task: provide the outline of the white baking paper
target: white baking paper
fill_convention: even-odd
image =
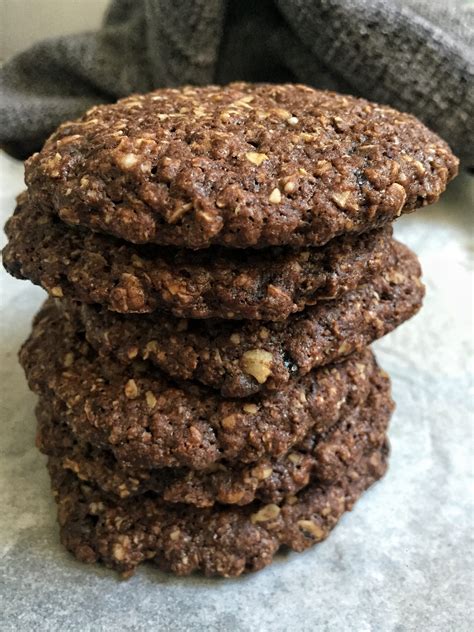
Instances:
[[[135,630],[231,632],[297,631],[400,632],[466,631],[473,629],[473,556],[472,459],[473,435],[472,344],[473,328],[471,259],[472,243],[473,180],[464,175],[452,184],[442,202],[398,221],[395,234],[420,255],[428,294],[421,314],[375,345],[381,365],[391,374],[397,408],[390,431],[393,451],[389,473],[345,516],[328,540],[305,553],[282,555],[263,572],[233,580],[214,580],[198,577],[178,578],[158,572],[153,566],[143,567],[128,581],[120,581],[114,572],[76,562],[59,544],[54,505],[49,489],[44,459],[35,448],[34,396],[29,392],[15,356],[28,333],[32,317],[44,297],[43,290],[1,274],[0,386],[2,391],[0,430],[0,627],[1,631],[82,631]],[[0,155],[2,223],[14,208],[14,197],[22,188],[22,164]]]

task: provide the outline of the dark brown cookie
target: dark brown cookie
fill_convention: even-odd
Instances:
[[[126,365],[139,359],[149,360],[172,377],[183,379],[194,379],[220,390],[222,395],[228,397],[246,397],[259,391],[279,388],[294,377],[304,375],[315,367],[337,361],[362,348],[391,331],[416,313],[420,307],[425,290],[420,280],[421,270],[415,255],[404,246],[394,241],[395,263],[381,274],[336,300],[322,302],[290,317],[284,323],[248,321],[241,323],[235,321],[179,320],[159,314],[122,316],[106,310],[70,302],[60,301],[68,317],[77,318],[84,328],[87,340],[102,355],[113,355]]]
[[[225,460],[229,462],[253,462],[265,456],[277,457],[286,453],[312,429],[316,432],[324,432],[367,396],[373,379],[379,370],[370,350],[353,355],[343,363],[323,368],[291,381],[283,389],[245,401],[222,398],[208,389],[188,382],[181,387],[175,385],[156,369],[136,363],[125,367],[112,358],[99,358],[97,354],[56,307],[50,301],[36,317],[32,333],[20,352],[20,358],[31,388],[52,404],[54,416],[66,422],[78,438],[101,448],[111,449],[119,462],[131,466],[151,467],[183,466],[195,469],[207,469],[211,464]]]
[[[217,505],[212,508],[200,509],[185,505],[165,504],[152,494],[115,501],[63,469],[55,457],[48,459],[54,493],[58,506],[61,541],[79,560],[90,563],[99,562],[129,576],[139,564],[147,560],[152,561],[162,569],[184,576],[200,569],[206,575],[237,576],[243,573],[258,570],[269,564],[280,547],[286,546],[296,551],[301,551],[326,538],[344,512],[350,509],[361,494],[386,472],[387,445],[367,455],[353,467],[348,465],[346,475],[336,484],[311,484],[298,494],[278,503],[265,504],[258,502],[242,507],[229,508]]]
[[[94,107],[77,121],[64,123],[39,152],[26,162],[26,182],[36,201],[44,208],[52,208],[67,223],[86,226],[137,243],[155,243],[199,249],[214,244],[243,248],[288,244],[295,246],[322,245],[339,234],[364,231],[392,221],[400,214],[436,201],[457,170],[458,163],[446,143],[412,116],[361,99],[320,91],[301,85],[270,85],[237,83],[222,87],[167,89],[123,99],[116,104]]]
[[[379,272],[394,259],[390,227],[359,236],[340,237],[321,249],[307,249],[296,252],[287,248],[276,248],[261,252],[237,251],[216,248],[198,253],[174,250],[157,246],[136,246],[85,230],[69,228],[54,216],[48,215],[33,207],[26,195],[21,195],[16,213],[7,223],[6,231],[10,241],[4,251],[3,264],[12,275],[28,279],[42,286],[53,296],[66,296],[88,303],[97,303],[117,312],[149,312],[158,309],[170,312],[179,317],[205,318],[285,320],[288,315],[322,299],[337,297]]]
[[[191,504],[200,507],[212,506],[217,503],[245,505],[257,499],[266,503],[278,502],[298,492],[310,482],[335,483],[345,476],[350,465],[355,468],[369,453],[384,446],[388,423],[393,407],[390,397],[389,379],[382,373],[375,376],[368,398],[325,433],[310,432],[289,454],[276,459],[262,459],[253,464],[228,466],[222,462],[208,470],[198,472],[183,468],[148,469],[144,468],[124,468],[119,465],[111,452],[95,448],[89,444],[77,441],[66,423],[54,419],[47,402],[40,402],[37,408],[38,425],[37,444],[42,453],[56,457],[58,466],[75,473],[80,480],[92,483],[106,493],[122,498],[153,491],[167,502]]]

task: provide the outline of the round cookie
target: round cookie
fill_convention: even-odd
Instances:
[[[169,505],[150,494],[123,500],[113,500],[63,469],[54,457],[48,459],[53,491],[57,502],[61,542],[81,561],[90,563],[99,562],[128,576],[145,560],[152,561],[162,569],[171,571],[179,575],[186,575],[198,570],[206,575],[237,576],[243,573],[258,570],[269,564],[280,547],[285,546],[296,551],[301,551],[326,538],[345,511],[350,510],[363,492],[386,472],[387,445],[365,456],[354,468],[348,466],[346,475],[336,485],[312,484],[295,496],[291,496],[280,503],[265,504],[256,502],[244,507],[222,507],[200,509],[185,505]]]
[[[215,86],[157,90],[151,94],[129,96],[115,104],[92,107],[80,120],[64,123],[47,141],[41,152],[33,155],[26,163],[26,181],[32,197],[45,209],[51,208],[70,225],[82,225],[137,243],[156,243],[198,249],[217,244],[240,248],[289,244],[294,246],[321,245],[340,234],[365,231],[392,221],[401,214],[436,201],[457,171],[458,162],[444,142],[414,117],[368,101],[299,85],[273,85],[237,83],[222,87]]]
[[[140,359],[148,360],[174,378],[197,380],[219,390],[224,397],[245,397],[263,390],[279,389],[296,376],[304,375],[315,367],[337,361],[366,346],[394,329],[417,312],[421,305],[424,289],[420,280],[421,270],[416,256],[400,243],[394,242],[395,263],[379,275],[334,301],[321,301],[299,313],[291,316],[283,323],[254,321],[238,322],[177,320],[162,314],[122,316],[103,309],[61,300],[67,318],[76,318],[84,330],[87,339],[100,355],[113,355],[126,365]]]
[[[20,359],[31,388],[50,403],[55,417],[67,423],[77,438],[98,447],[111,449],[120,464],[143,467],[189,467],[193,469],[205,469],[219,461],[252,463],[265,456],[277,457],[286,453],[311,430],[322,432],[330,427],[367,397],[373,375],[379,370],[370,349],[353,355],[341,364],[325,367],[289,382],[285,388],[250,400],[224,399],[206,388],[187,382],[181,387],[172,383],[161,373],[137,362],[125,367],[116,360],[100,358],[73,326],[53,304],[49,303],[36,317],[31,336],[21,348]]]
[[[55,217],[34,207],[24,193],[20,198],[16,213],[7,223],[6,232],[10,240],[3,253],[4,266],[11,274],[20,278],[27,278],[45,288],[52,296],[73,298],[88,303],[98,303],[116,312],[151,312],[159,309],[180,317],[205,318],[285,320],[288,315],[322,299],[336,298],[382,270],[394,258],[390,227],[359,236],[340,237],[322,248],[297,251],[286,248],[274,248],[263,252],[225,250],[217,248],[197,253],[154,246],[136,246],[85,230],[71,229]]]
[[[335,483],[346,475],[349,465],[355,467],[369,453],[381,448],[386,441],[386,432],[393,405],[390,396],[390,386],[388,378],[382,372],[375,375],[367,400],[351,411],[333,427],[324,433],[309,432],[302,442],[294,446],[290,453],[277,459],[264,458],[252,464],[227,466],[224,462],[207,470],[197,472],[183,468],[165,468],[152,470],[144,468],[122,468],[109,451],[101,450],[76,440],[66,424],[53,418],[50,408],[46,402],[40,402],[37,408],[38,425],[37,444],[40,450],[49,456],[54,456],[59,467],[74,472],[80,480],[90,482],[107,494],[120,498],[125,498],[153,491],[166,502],[191,504],[200,507],[212,506],[216,503],[245,505],[257,499],[266,503],[280,502],[285,498],[298,492],[310,482]]]

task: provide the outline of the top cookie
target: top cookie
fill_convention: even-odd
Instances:
[[[239,248],[278,245],[322,245],[338,234],[363,231],[392,221],[400,214],[436,201],[450,179],[456,175],[458,162],[444,142],[412,116],[356,98],[296,85],[276,85],[237,83],[222,87],[163,89],[144,95],[133,95],[114,104],[93,107],[79,121],[63,123],[41,150],[26,162],[26,180],[33,200],[44,207],[53,209],[64,221],[109,233],[135,243],[154,243],[198,249],[217,244]]]

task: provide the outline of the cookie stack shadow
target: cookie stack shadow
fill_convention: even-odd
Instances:
[[[26,164],[26,190],[5,229],[9,238],[3,262],[9,273],[44,287],[49,294],[19,355],[31,389],[39,395],[37,447],[47,455],[63,543],[79,560],[102,563],[127,575],[146,559],[180,575],[199,570],[210,575],[234,576],[266,566],[281,546],[300,551],[324,539],[345,512],[386,470],[388,450],[387,430],[392,408],[389,380],[368,346],[417,313],[423,297],[420,266],[413,252],[392,238],[391,222],[401,214],[436,200],[456,171],[457,163],[446,144],[412,117],[364,101],[299,86],[232,86],[163,90],[91,109],[81,120],[64,124]]]

